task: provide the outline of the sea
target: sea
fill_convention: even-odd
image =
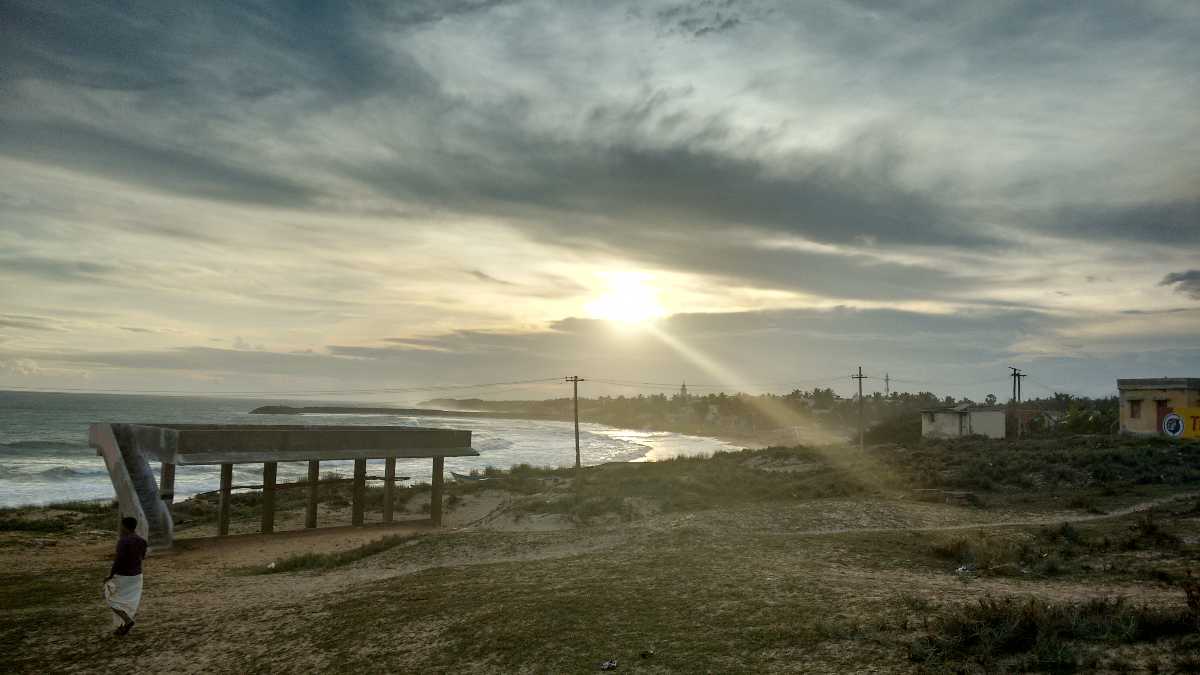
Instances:
[[[250,411],[262,405],[355,405],[344,401],[329,401],[100,394],[54,393],[0,391],[0,506],[5,507],[112,498],[114,493],[103,461],[87,443],[88,424],[98,422],[344,425],[385,425],[465,429],[473,431],[473,446],[481,456],[445,459],[446,472],[467,473],[489,467],[506,468],[519,464],[559,467],[574,466],[574,428],[570,422],[462,417],[336,414],[252,415]],[[586,423],[580,425],[581,458],[585,465],[625,461],[654,461],[682,455],[706,455],[733,447],[717,439],[657,431],[639,431]],[[177,468],[175,490],[178,498],[218,488],[219,466],[181,466]],[[410,477],[415,482],[429,482],[432,468],[430,459],[398,460],[397,475]],[[289,481],[308,475],[306,462],[279,463],[278,480]],[[260,482],[261,465],[235,465],[234,484]],[[321,472],[352,476],[352,461],[323,461]],[[382,475],[383,461],[369,462],[368,474]],[[379,406],[377,402],[360,405]]]

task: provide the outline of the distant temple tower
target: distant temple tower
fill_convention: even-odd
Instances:
[[[689,396],[686,384],[686,381],[683,381],[681,387],[679,395],[681,399],[685,401],[688,400]]]

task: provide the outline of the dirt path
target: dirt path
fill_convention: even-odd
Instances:
[[[1148,510],[1172,502],[1200,497],[1200,492],[1189,492],[1163,497],[1140,503],[1102,514],[1094,514],[1060,517],[1044,517],[1031,519],[1007,520],[979,523],[963,523],[951,525],[858,528],[851,527],[816,529],[797,531],[791,534],[802,536],[813,536],[855,533],[889,533],[909,531],[953,531],[988,528],[1025,527],[1062,523],[1077,523],[1092,522],[1117,518]]]

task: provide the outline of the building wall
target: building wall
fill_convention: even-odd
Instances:
[[[966,432],[967,421],[962,421],[963,430],[960,434],[960,417],[965,417],[956,412],[950,412],[922,413],[922,437],[946,438],[957,437]]]
[[[995,439],[1004,439],[1006,435],[1006,417],[1004,411],[980,410],[982,411],[971,411],[969,415],[969,433],[984,436]]]
[[[1200,407],[1200,391],[1177,389],[1129,389],[1120,391],[1120,429],[1122,433],[1137,434],[1161,434],[1158,421],[1157,401],[1164,400],[1168,408],[1184,417],[1185,425],[1185,436],[1200,436],[1200,430],[1193,430],[1192,411]],[[1133,400],[1141,400],[1140,416],[1136,418],[1132,417]]]

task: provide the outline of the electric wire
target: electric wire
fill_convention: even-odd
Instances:
[[[562,378],[555,377],[535,379],[471,384],[432,385],[405,387],[384,387],[353,389],[301,389],[279,390],[219,390],[193,391],[142,389],[124,389],[81,387],[32,387],[12,385],[2,385],[4,389],[18,391],[45,391],[50,388],[54,391],[89,393],[138,394],[208,395],[254,395],[277,396],[303,396],[353,394],[388,394],[431,391],[458,391],[505,386],[558,382]]]

